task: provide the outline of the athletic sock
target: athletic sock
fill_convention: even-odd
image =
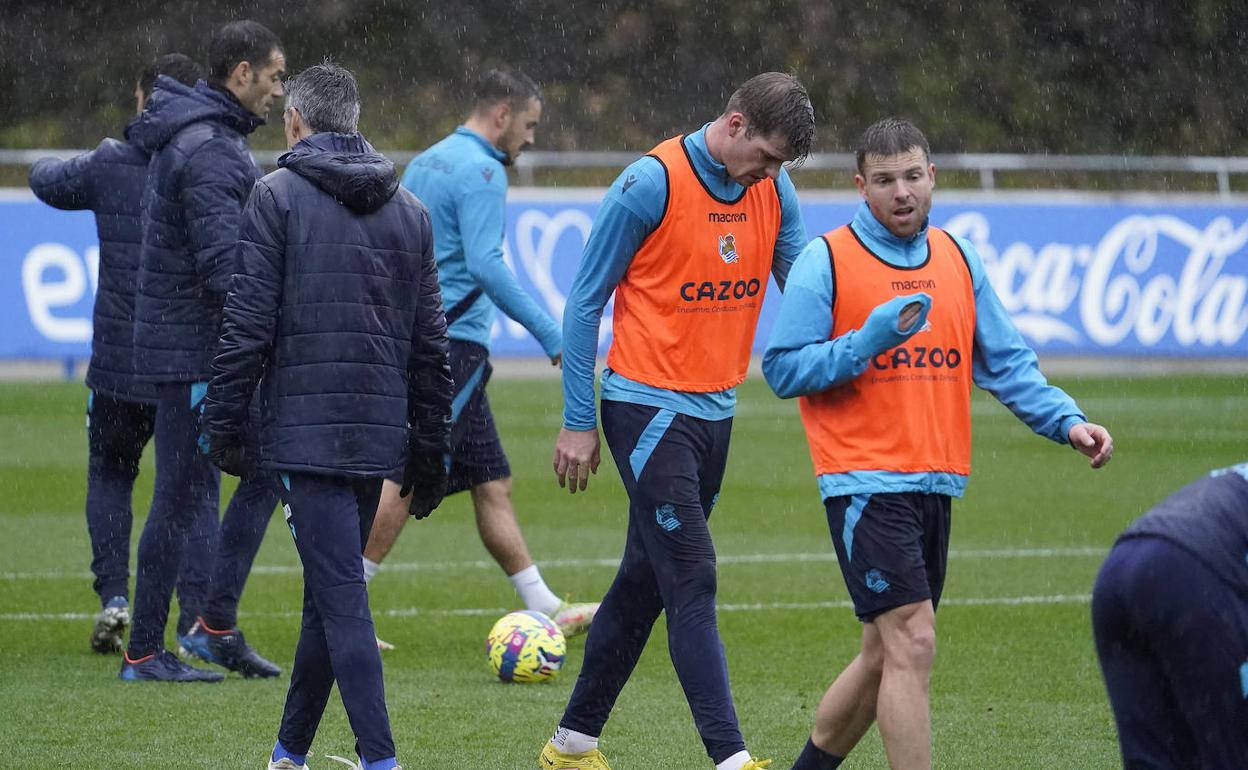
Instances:
[[[556,749],[565,754],[579,754],[594,750],[598,745],[598,738],[559,726],[551,740]]]
[[[366,584],[370,582],[374,578],[381,567],[380,563],[372,561],[366,557],[362,557],[362,561],[364,577]]]
[[[812,740],[809,738],[801,753],[793,765],[791,770],[837,770],[845,758],[825,752],[814,745]]]
[[[526,607],[531,610],[535,610],[552,617],[557,613],[562,602],[548,587],[540,574],[538,567],[534,564],[508,577],[509,578]]]
[[[295,754],[287,749],[278,741],[276,743],[271,756],[271,762],[276,762],[285,757],[290,759],[296,764],[301,766],[306,765],[307,754]]]
[[[740,770],[751,758],[748,751],[743,750],[716,764],[716,770]]]

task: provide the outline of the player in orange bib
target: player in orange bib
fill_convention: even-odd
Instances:
[[[928,688],[935,647],[935,613],[945,578],[951,499],[962,495],[970,470],[970,394],[972,382],[989,391],[1041,436],[1076,447],[1098,469],[1112,457],[1112,440],[1105,428],[1088,422],[1070,396],[1045,381],[1033,352],[1016,330],[988,281],[981,258],[970,244],[928,224],[935,174],[926,138],[912,123],[890,118],[869,126],[858,145],[856,185],[864,201],[851,223],[812,241],[795,262],[764,357],[763,370],[769,384],[781,398],[801,397],[800,409],[841,570],[863,628],[860,653],[830,686],[817,710],[814,729],[792,770],[833,770],[876,721],[892,769],[921,770],[932,767]]]
[[[564,425],[555,446],[554,467],[561,485],[583,491],[599,460],[593,373],[603,308],[614,291],[613,338],[601,384],[603,431],[630,499],[628,533],[620,568],[590,628],[582,670],[556,733],[538,758],[542,769],[607,770],[597,739],[661,612],[666,612],[669,651],[707,753],[718,770],[743,770],[764,767],[747,752],[732,700],[715,611],[716,577],[714,548],[707,525],[724,474],[737,384],[743,381],[769,275],[783,287],[788,269],[807,241],[795,190],[782,164],[806,156],[814,133],[814,115],[805,89],[790,75],[767,72],[748,81],[731,96],[722,115],[696,132],[665,141],[625,169],[607,193],[596,219],[564,313]],[[687,762],[673,761],[664,766],[687,767]]]

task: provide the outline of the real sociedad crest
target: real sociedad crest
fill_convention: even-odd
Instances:
[[[732,264],[740,259],[735,247],[735,238],[733,234],[729,233],[718,237],[718,243],[719,255],[726,264]]]

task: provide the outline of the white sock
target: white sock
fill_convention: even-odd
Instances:
[[[557,750],[566,754],[579,754],[597,749],[599,738],[574,731],[559,726],[551,740]]]
[[[716,765],[716,770],[740,770],[751,758],[749,752],[743,750]]]
[[[366,557],[362,557],[363,571],[366,584],[370,582],[374,578],[381,567],[381,564],[373,561]]]
[[[534,564],[510,576],[509,578],[525,605],[527,609],[538,611],[552,617],[556,614],[562,601],[548,587],[540,574],[538,567]]]

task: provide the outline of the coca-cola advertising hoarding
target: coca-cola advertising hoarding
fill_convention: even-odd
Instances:
[[[1099,197],[1052,193],[973,195],[938,192],[931,222],[970,242],[981,256],[994,289],[1026,339],[1041,353],[1065,355],[1248,358],[1248,204],[1196,199]],[[97,283],[99,255],[91,213],[58,211],[44,205],[22,190],[0,194],[0,268],[9,278],[0,282],[0,358],[77,358],[89,354],[91,305]],[[561,316],[602,192],[523,189],[510,194],[503,254],[522,285],[557,319]],[[812,237],[850,221],[859,205],[852,194],[802,191],[802,208],[807,230]],[[520,325],[499,314],[491,350],[498,356],[542,356],[541,349]],[[773,284],[767,291],[755,347],[764,346],[780,295]],[[600,334],[603,350],[610,340],[610,304]]]

